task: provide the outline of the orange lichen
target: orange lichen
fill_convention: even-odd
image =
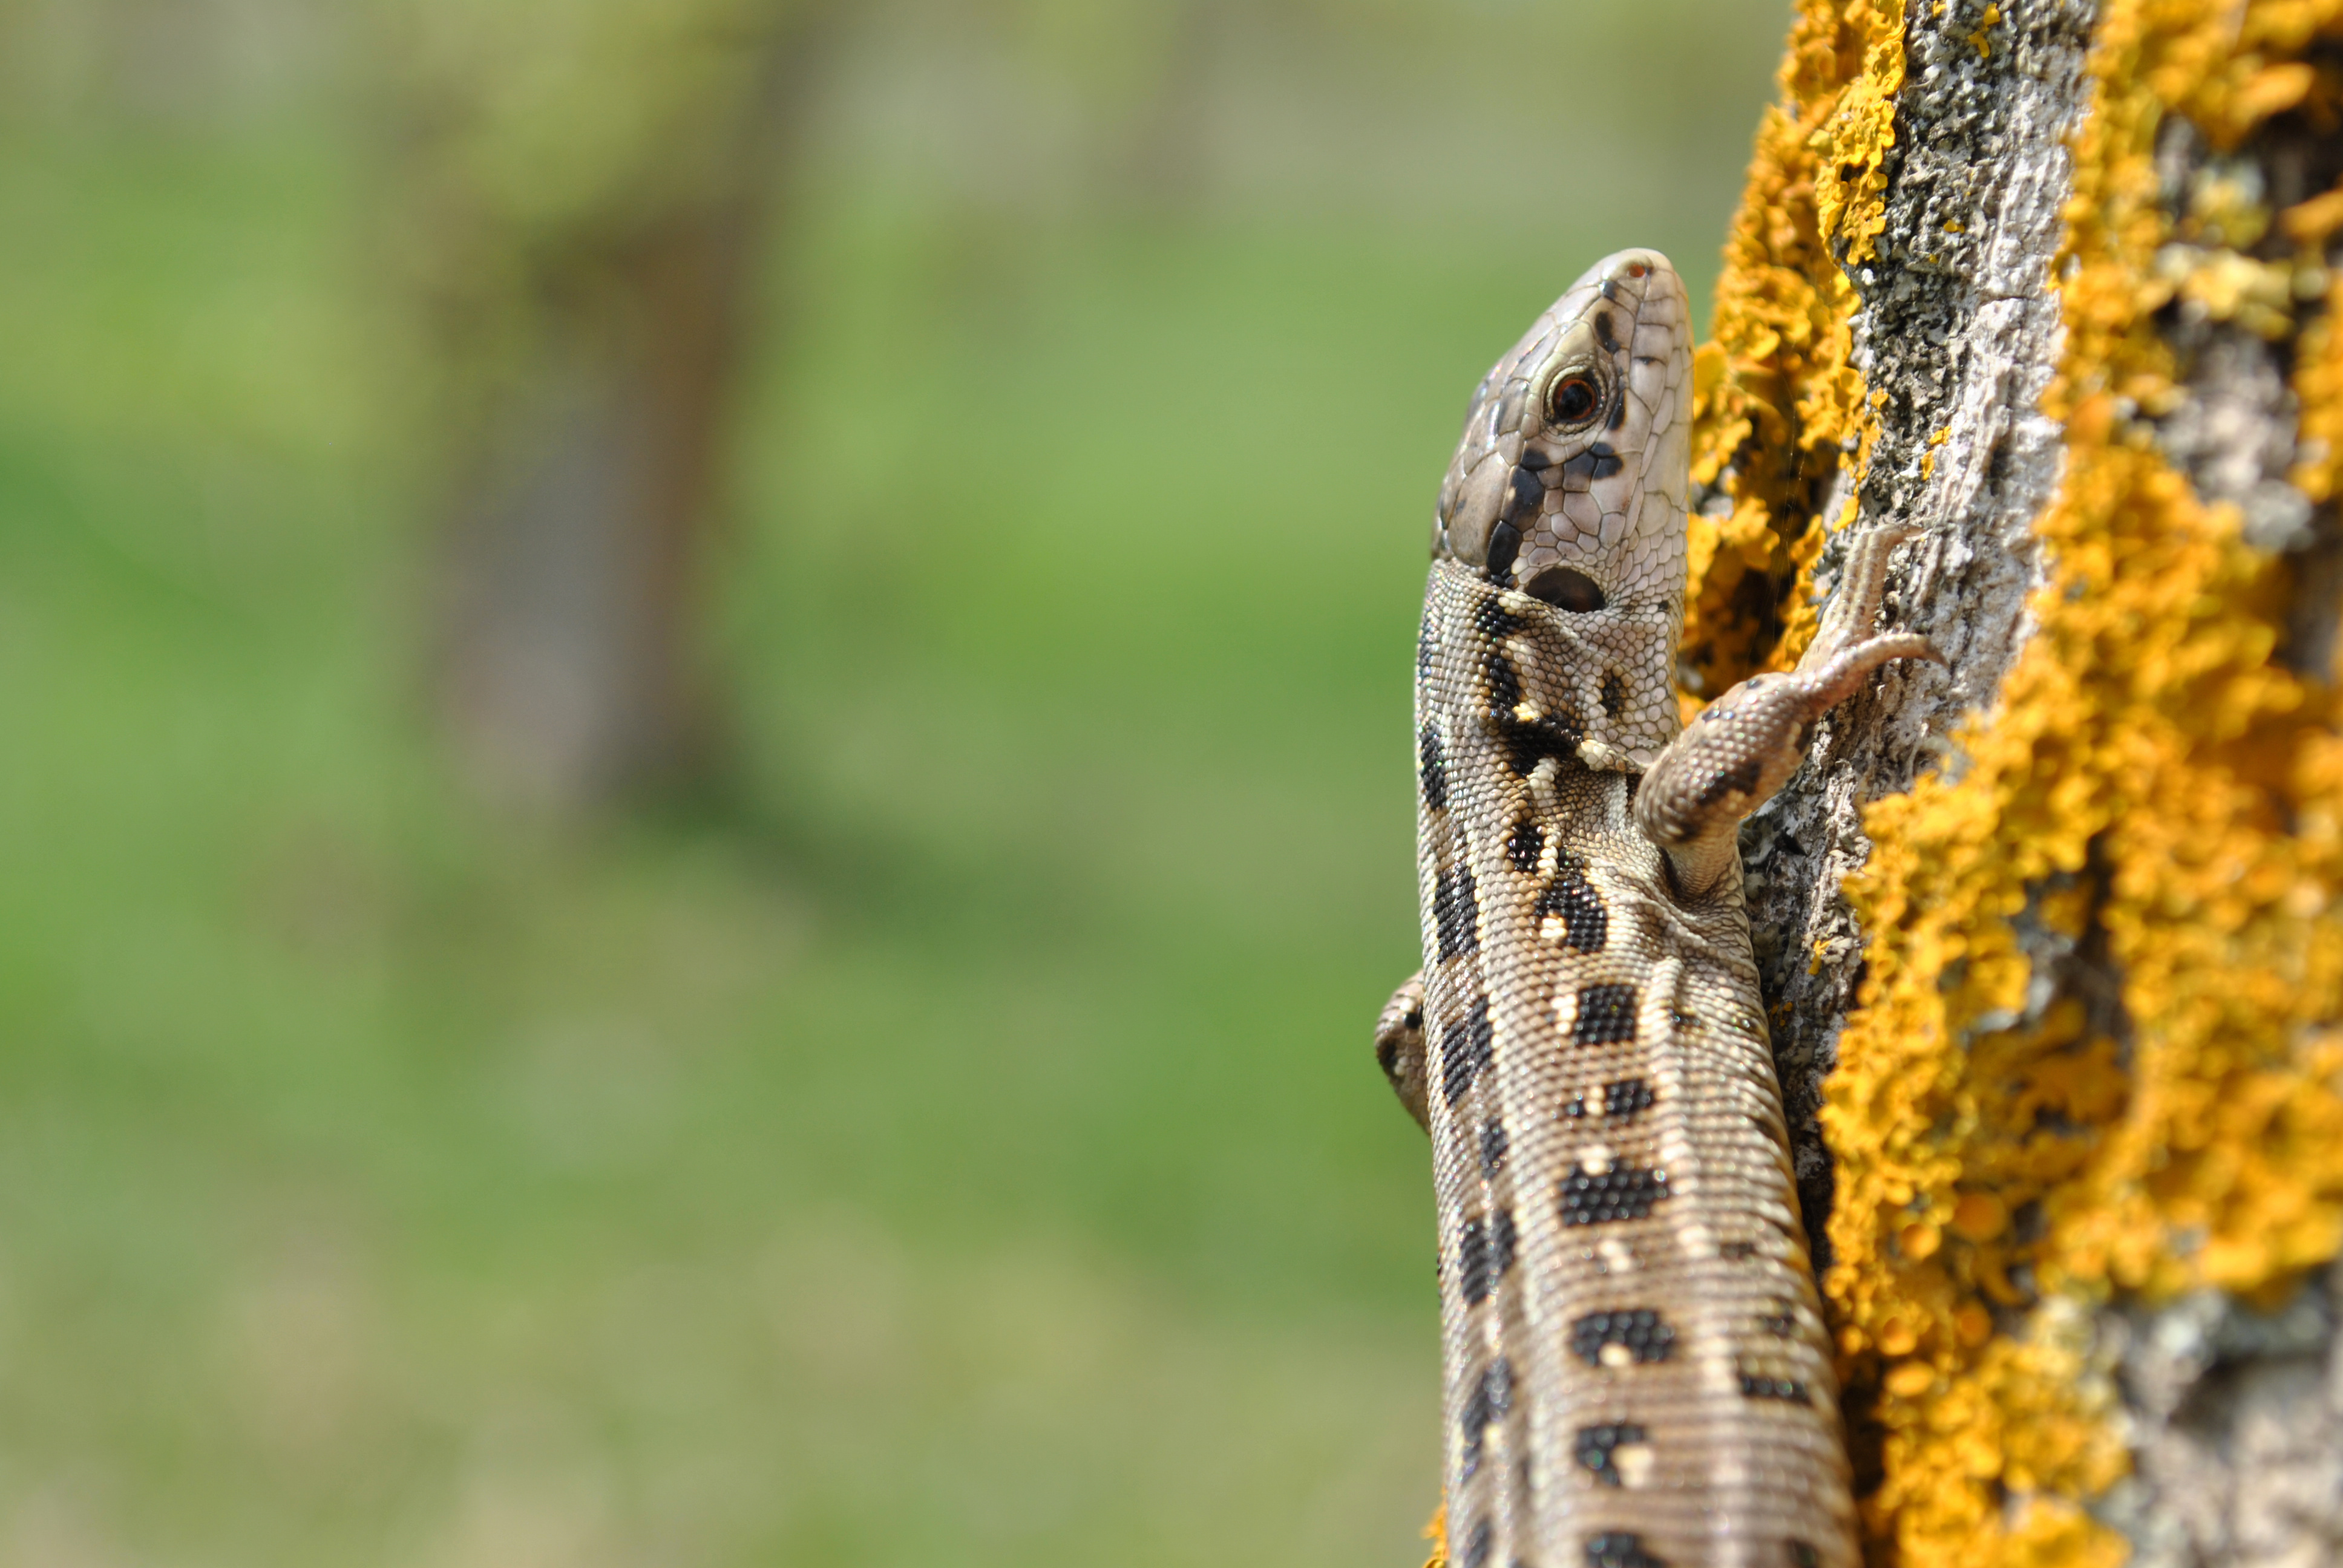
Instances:
[[[2059,277],[2067,339],[2047,411],[2066,426],[2062,489],[2036,524],[2053,577],[2030,608],[2035,628],[1992,709],[1961,731],[1962,769],[1867,809],[1872,860],[1848,890],[1871,936],[1863,1005],[1845,1030],[1823,1117],[1840,1169],[1827,1281],[1852,1399],[1879,1432],[1879,1482],[1862,1504],[1877,1560],[1915,1565],[2119,1563],[2124,1544],[2081,1509],[2127,1462],[2090,1349],[2090,1306],[2117,1289],[2156,1294],[2207,1285],[2268,1301],[2343,1246],[2343,929],[2329,913],[2343,882],[2343,699],[2279,663],[2289,568],[2245,546],[2235,508],[2202,502],[2134,416],[2175,406],[2175,365],[2152,317],[2170,300],[2268,337],[2294,339],[2305,457],[2295,481],[2317,501],[2343,487],[2343,279],[2329,283],[2315,250],[2343,220],[2343,201],[2320,196],[2278,219],[2306,256],[2290,269],[2241,256],[2269,218],[2216,187],[2177,222],[2158,206],[2153,142],[2167,114],[2186,115],[2217,148],[2235,147],[2270,115],[2343,99],[2301,56],[2343,30],[2343,0],[2108,0],[2098,25]],[[1900,14],[1811,0],[1792,32],[1784,109],[1765,122],[1718,292],[1719,369],[1702,401],[1698,477],[1727,477],[1732,516],[1697,523],[1689,651],[1711,687],[1795,657],[1803,568],[1821,541],[1818,507],[1839,462],[1868,456],[1863,388],[1846,360],[1853,299],[1831,256],[1860,256],[1879,230],[1878,169],[1900,68]],[[2094,1014],[2071,996],[2040,1006],[2034,953],[2076,942],[2119,985],[2119,1010]]]
[[[1702,485],[1719,485],[1733,505],[1727,517],[1693,518],[1684,659],[1709,697],[1759,668],[1789,667],[1814,634],[1815,609],[1798,584],[1823,545],[1825,500],[1844,460],[1860,461],[1873,428],[1860,376],[1848,363],[1853,294],[1838,261],[1868,258],[1885,222],[1885,157],[1894,142],[1893,102],[1902,81],[1902,0],[1804,1],[1795,22],[1780,78],[1784,101],[1765,112],[1718,287],[1714,340],[1696,360],[1694,475]]]

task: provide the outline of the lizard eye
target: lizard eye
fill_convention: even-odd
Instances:
[[[1589,421],[1599,410],[1602,400],[1599,389],[1591,377],[1582,374],[1572,374],[1558,377],[1548,390],[1546,400],[1546,414],[1550,423],[1565,427],[1580,425]]]

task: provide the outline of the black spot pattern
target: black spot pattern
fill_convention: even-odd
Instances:
[[[1734,793],[1746,794],[1755,789],[1762,769],[1762,758],[1752,756],[1732,769],[1723,770],[1711,779],[1696,798],[1696,806],[1703,808],[1714,806]]]
[[[1791,1402],[1811,1404],[1808,1388],[1802,1381],[1744,1372],[1739,1373],[1740,1389],[1744,1398],[1777,1400]]]
[[[1462,1448],[1459,1485],[1475,1474],[1483,1451],[1486,1426],[1503,1419],[1511,1411],[1513,1390],[1513,1374],[1508,1360],[1502,1356],[1493,1361],[1476,1382],[1459,1420]]]
[[[1576,1044],[1594,1044],[1632,1041],[1636,1036],[1637,989],[1629,984],[1602,983],[1584,987],[1578,991],[1572,1037]]]
[[[1575,1320],[1572,1325],[1572,1349],[1588,1366],[1602,1365],[1602,1351],[1608,1345],[1624,1346],[1637,1363],[1661,1362],[1670,1358],[1675,1336],[1674,1330],[1655,1309],[1633,1309],[1592,1313]]]
[[[1578,1429],[1574,1450],[1580,1463],[1593,1473],[1600,1483],[1613,1487],[1622,1486],[1622,1477],[1614,1462],[1614,1452],[1618,1447],[1644,1442],[1648,1434],[1641,1425],[1630,1422],[1604,1423]]]
[[[1791,1568],[1820,1568],[1820,1554],[1811,1543],[1793,1537],[1785,1543]]]
[[[1501,1210],[1487,1221],[1476,1216],[1465,1221],[1459,1241],[1459,1286],[1467,1303],[1476,1305],[1485,1299],[1514,1261],[1518,1238],[1516,1223],[1510,1210]]]
[[[1480,1000],[1465,1020],[1450,1024],[1443,1032],[1441,1050],[1443,1095],[1451,1107],[1457,1103],[1493,1059],[1493,1031],[1486,998]]]
[[[1434,912],[1440,958],[1443,961],[1476,950],[1479,945],[1476,889],[1469,868],[1458,866],[1440,873],[1435,884]]]
[[[1661,1168],[1618,1164],[1596,1173],[1576,1165],[1559,1185],[1561,1214],[1564,1225],[1597,1224],[1644,1218],[1655,1203],[1667,1198],[1667,1175]]]
[[[1472,618],[1475,629],[1493,640],[1499,640],[1521,631],[1527,623],[1503,608],[1499,596],[1492,594],[1480,598],[1474,606]]]
[[[1502,585],[1507,582],[1522,541],[1521,533],[1512,522],[1501,520],[1495,524],[1489,538],[1486,572],[1490,582]]]
[[[1614,718],[1620,714],[1625,704],[1625,689],[1624,681],[1617,671],[1606,671],[1601,685],[1600,700],[1606,714]]]
[[[1565,482],[1573,479],[1587,483],[1609,477],[1622,471],[1624,464],[1606,444],[1597,442],[1561,466]]]
[[[1647,1081],[1638,1077],[1614,1081],[1604,1086],[1604,1115],[1615,1118],[1631,1118],[1654,1103],[1654,1095]]]
[[[1598,341],[1606,351],[1615,353],[1620,347],[1614,331],[1612,315],[1607,311],[1599,311],[1594,314],[1593,322]]]
[[[1516,869],[1525,874],[1535,873],[1543,850],[1544,836],[1542,828],[1534,820],[1524,819],[1514,825],[1507,839],[1506,849],[1509,859]]]
[[[1551,755],[1565,759],[1574,758],[1584,729],[1576,715],[1567,713],[1545,718],[1531,724],[1512,719],[1510,709],[1499,717],[1505,731],[1509,767],[1518,776],[1526,778],[1544,757]]]
[[[1509,1138],[1502,1122],[1493,1117],[1482,1128],[1478,1149],[1480,1166],[1484,1178],[1493,1178],[1503,1164],[1509,1147]]]
[[[1463,1300],[1469,1304],[1477,1305],[1488,1296],[1493,1282],[1489,1262],[1487,1225],[1482,1218],[1475,1217],[1465,1221],[1459,1241],[1459,1285]]]
[[[1483,678],[1488,691],[1492,719],[1501,725],[1516,723],[1515,710],[1522,701],[1522,689],[1518,674],[1510,659],[1500,650],[1492,650],[1484,662]]]
[[[1490,1556],[1493,1544],[1493,1528],[1490,1521],[1485,1517],[1475,1523],[1468,1538],[1462,1562],[1463,1568],[1484,1568]]]
[[[1546,489],[1537,469],[1523,465],[1514,467],[1510,477],[1510,493],[1503,516],[1506,522],[1517,525],[1522,519],[1537,515]]]
[[[1509,765],[1516,775],[1526,777],[1544,756],[1554,754],[1572,758],[1584,737],[1584,719],[1568,709],[1530,719],[1520,717],[1523,691],[1519,672],[1502,648],[1492,648],[1483,658],[1482,673],[1488,698],[1488,716],[1507,746]]]
[[[1540,894],[1534,911],[1540,920],[1558,917],[1564,921],[1564,946],[1581,951],[1594,954],[1604,950],[1608,936],[1607,908],[1599,893],[1586,878],[1578,863],[1564,863],[1552,882]],[[1620,1038],[1633,1038],[1633,1017],[1630,1011],[1627,1035]],[[1632,1000],[1633,987],[1608,988],[1626,991]],[[1582,1018],[1585,998],[1582,992]]]
[[[1638,1534],[1626,1532],[1605,1532],[1589,1535],[1584,1549],[1586,1568],[1669,1568],[1666,1563],[1645,1550]],[[1801,1564],[1799,1568],[1814,1568],[1813,1564]]]
[[[1447,803],[1446,769],[1443,749],[1437,730],[1428,726],[1421,732],[1419,743],[1419,778],[1425,805],[1432,810],[1445,809]]]
[[[1581,1091],[1571,1096],[1562,1106],[1560,1115],[1564,1118],[1573,1120],[1583,1119],[1587,1113],[1584,1092]]]

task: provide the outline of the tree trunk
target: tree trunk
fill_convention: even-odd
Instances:
[[[2343,5],[2034,0],[2014,6],[1806,1],[1753,164],[1704,361],[1687,682],[1706,692],[1795,659],[1855,528],[1903,517],[1927,529],[1900,559],[1889,615],[1933,638],[1950,668],[1899,667],[1827,722],[1810,766],[1745,830],[1744,853],[1805,1207],[1839,1342],[1873,1562],[2313,1564],[2343,1560],[2343,1369],[2330,1266],[2343,1235],[2342,757],[2335,653],[2342,533],[2331,498],[2343,467],[2343,348],[2328,237],[2343,226]]]
[[[435,691],[464,769],[493,797],[568,810],[699,774],[715,751],[720,723],[694,645],[702,574],[719,491],[727,419],[781,159],[817,45],[809,6],[694,0],[679,21],[608,23],[651,35],[600,39],[570,71],[579,118],[629,124],[620,108],[633,108],[644,129],[631,139],[579,135],[577,157],[604,159],[561,201],[523,176],[503,188],[472,170],[520,160],[497,138],[527,145],[541,126],[499,126],[491,112],[458,112],[436,168],[443,255],[434,259],[455,477],[447,507]],[[491,85],[512,73],[493,57],[475,68]]]
[[[492,794],[559,807],[587,804],[646,782],[691,774],[707,754],[711,715],[689,641],[736,348],[745,329],[747,287],[759,216],[745,200],[735,206],[667,216],[553,311],[541,360],[496,416],[451,508],[441,689],[447,719],[464,761]]]

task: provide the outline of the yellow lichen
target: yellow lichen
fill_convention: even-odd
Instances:
[[[1822,506],[1842,461],[1860,461],[1872,428],[1860,377],[1848,363],[1853,293],[1838,263],[1869,258],[1885,223],[1885,157],[1894,142],[1893,105],[1902,80],[1902,0],[1805,1],[1795,22],[1780,79],[1784,100],[1765,112],[1718,287],[1714,341],[1696,362],[1694,477],[1702,484],[1721,484],[1733,507],[1726,517],[1694,518],[1684,657],[1709,697],[1761,668],[1787,668],[1811,638],[1815,613],[1797,583],[1823,544]]]
[[[1990,58],[1992,52],[1989,29],[2001,21],[1998,5],[1988,5],[1977,28],[1967,35],[1967,41],[1976,48],[1982,58]]]
[[[2325,310],[2308,325],[2298,342],[2295,386],[2301,403],[2298,450],[2303,459],[2290,477],[2315,502],[2333,501],[2343,484],[2343,334],[2335,330],[2336,322],[2343,319],[2343,276],[2324,284]],[[2343,226],[2343,190],[2315,200],[2333,202],[2334,223],[2328,224],[2324,214],[2310,229],[2318,236],[2311,243],[2323,243],[2328,227]]]
[[[2343,103],[2343,93],[2303,57],[2343,30],[2343,0],[2108,0],[2095,39],[2059,277],[2066,339],[2047,411],[2066,423],[2067,457],[2059,495],[2036,524],[2053,577],[2031,607],[2035,628],[1993,708],[1961,731],[1962,769],[1867,809],[1872,860],[1848,889],[1871,939],[1862,1007],[1845,1030],[1823,1117],[1840,1168],[1827,1287],[1853,1405],[1878,1434],[1878,1483],[1862,1503],[1876,1561],[1921,1565],[2117,1563],[2123,1544],[2080,1507],[2125,1468],[2106,1386],[2090,1364],[2089,1306],[2117,1289],[2157,1294],[2206,1284],[2266,1301],[2343,1245],[2343,929],[2329,913],[2343,881],[2343,712],[2332,681],[2301,678],[2278,663],[2289,568],[2242,544],[2235,508],[2203,503],[2134,418],[2176,407],[2175,367],[2151,316],[2168,301],[2294,344],[2305,457],[2294,478],[2316,500],[2343,489],[2343,297],[2314,251],[2343,220],[2343,200],[2317,197],[2277,219],[2307,255],[2288,268],[2237,254],[2270,222],[2233,184],[2207,180],[2177,224],[2158,204],[2154,137],[2173,112],[2231,150],[2273,113]],[[1881,5],[1808,3],[1793,30],[1784,108],[1763,129],[1718,294],[1717,335],[1728,370],[1701,404],[1701,477],[1731,469],[1732,516],[1701,525],[1688,648],[1712,687],[1795,657],[1805,567],[1822,538],[1816,508],[1838,462],[1868,455],[1863,387],[1845,362],[1852,298],[1831,256],[1865,255],[1880,223],[1878,163],[1900,75],[1900,15]],[[2093,1014],[2072,997],[2029,1013],[2035,950],[2064,939],[2119,980],[2119,1011]]]

